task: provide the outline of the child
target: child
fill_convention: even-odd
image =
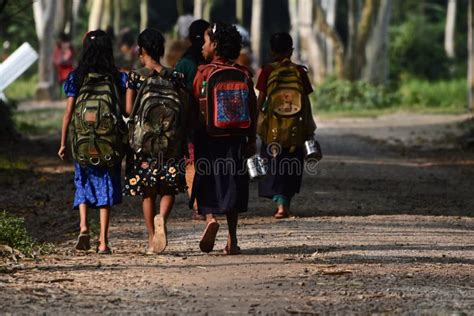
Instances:
[[[194,137],[196,168],[190,207],[196,198],[199,213],[206,216],[207,224],[200,242],[200,249],[204,252],[212,251],[219,225],[214,217],[215,214],[226,214],[229,233],[224,253],[229,255],[240,254],[237,237],[238,213],[246,211],[248,206],[249,180],[248,175],[244,171],[244,157],[250,156],[255,153],[255,139],[256,98],[253,89],[253,84],[248,70],[242,66],[236,65],[232,62],[239,56],[241,45],[241,36],[235,27],[227,24],[217,23],[208,28],[204,35],[203,56],[211,63],[199,66],[194,81],[194,95],[199,100],[201,115],[201,126],[196,129]],[[218,168],[223,160],[227,166]]]
[[[124,189],[124,195],[143,196],[142,207],[148,235],[148,246],[145,251],[146,254],[162,253],[167,245],[167,236],[166,223],[175,199],[175,194],[185,191],[184,173],[179,172],[178,160],[184,158],[186,141],[184,127],[186,123],[180,119],[184,117],[183,96],[182,92],[185,85],[182,74],[167,69],[160,64],[160,60],[164,53],[165,38],[158,30],[147,28],[138,37],[139,56],[140,61],[144,67],[130,72],[126,97],[126,112],[130,117],[130,143],[133,152],[128,155]],[[157,195],[161,196],[158,216],[156,214],[156,203]]]
[[[178,62],[176,66],[176,70],[184,75],[188,89],[192,91],[194,79],[198,66],[205,63],[202,53],[202,47],[204,43],[204,32],[208,29],[210,24],[204,20],[200,19],[191,23],[189,27],[188,37],[191,45]],[[191,196],[193,179],[195,174],[194,159],[194,146],[192,143],[192,134],[188,140],[189,161],[186,164],[186,180],[189,196]],[[196,202],[194,203],[192,211],[192,219],[197,220],[203,220],[206,218],[198,214]]]
[[[303,145],[305,140],[312,138],[316,127],[312,116],[310,103],[308,95],[313,91],[305,67],[292,63],[290,59],[293,51],[293,42],[291,36],[287,33],[275,33],[270,40],[270,46],[275,62],[264,66],[259,77],[256,88],[259,92],[257,104],[260,110],[258,132],[262,140],[262,158],[267,158],[269,167],[266,177],[259,184],[259,196],[272,199],[277,205],[274,217],[279,219],[288,217],[291,199],[300,190],[304,160]]]
[[[119,153],[122,151],[122,142],[125,131],[119,102],[123,97],[127,77],[126,73],[121,73],[115,68],[111,41],[105,32],[98,30],[87,33],[83,40],[83,52],[78,66],[68,77],[64,89],[68,98],[62,124],[61,145],[57,155],[63,160],[65,156],[66,142],[69,124],[71,121],[71,140],[74,159],[75,174],[74,181],[76,189],[74,201],[74,209],[79,209],[80,215],[80,233],[75,248],[79,250],[90,250],[89,228],[87,218],[88,208],[100,208],[100,232],[99,243],[96,251],[100,254],[111,254],[108,244],[108,237],[109,217],[111,206],[121,203],[121,187],[120,164],[122,157]],[[95,131],[101,131],[106,136],[96,135]],[[100,140],[105,140],[113,146],[107,146]],[[108,116],[98,116],[99,112]],[[97,102],[98,98],[104,102]]]

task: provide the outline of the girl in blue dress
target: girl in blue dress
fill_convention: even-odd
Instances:
[[[109,218],[111,206],[121,203],[121,163],[116,161],[113,167],[102,166],[84,165],[74,162],[75,175],[74,180],[76,190],[74,199],[73,208],[79,210],[80,216],[80,233],[75,246],[76,250],[90,250],[90,243],[89,228],[87,218],[88,208],[98,208],[100,212],[100,235],[96,251],[100,254],[111,254],[108,244],[108,238]],[[114,64],[112,42],[105,32],[98,30],[87,33],[83,41],[82,55],[77,68],[69,75],[64,87],[67,97],[67,104],[63,118],[61,138],[61,144],[57,155],[63,160],[65,156],[68,129],[73,113],[76,99],[87,75],[91,73],[109,76],[115,86],[118,93],[123,97],[126,87],[127,75],[118,71]]]

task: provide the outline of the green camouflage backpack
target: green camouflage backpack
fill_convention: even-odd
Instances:
[[[121,98],[117,91],[117,87],[109,75],[90,73],[85,77],[75,102],[74,109],[70,127],[70,132],[72,152],[74,160],[83,166],[87,165],[100,166],[106,166],[110,167],[122,160],[124,152],[126,137],[126,126],[123,120],[120,108]]]
[[[129,139],[130,147],[137,153],[141,153],[150,157],[173,158],[179,159],[183,157],[185,153],[186,138],[185,127],[185,111],[189,97],[185,90],[185,84],[179,73],[170,69],[165,68],[159,73],[145,68],[137,70],[138,74],[145,78],[143,84],[138,92],[129,122]]]

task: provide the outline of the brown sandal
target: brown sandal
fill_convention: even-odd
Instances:
[[[199,246],[201,250],[202,251],[208,253],[212,251],[214,246],[217,233],[219,228],[219,224],[214,220],[215,221],[208,222],[205,229],[200,241]]]
[[[225,255],[238,255],[242,253],[241,250],[241,248],[239,246],[231,247],[227,244],[224,249],[223,251]]]

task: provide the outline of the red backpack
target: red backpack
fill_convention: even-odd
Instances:
[[[220,63],[213,63],[206,65],[200,66],[198,70],[205,74],[199,97],[200,119],[204,125],[208,135],[213,137],[247,135],[250,130],[251,123],[249,103],[250,92],[253,88],[250,83],[251,81],[248,74],[244,70],[232,65]]]

